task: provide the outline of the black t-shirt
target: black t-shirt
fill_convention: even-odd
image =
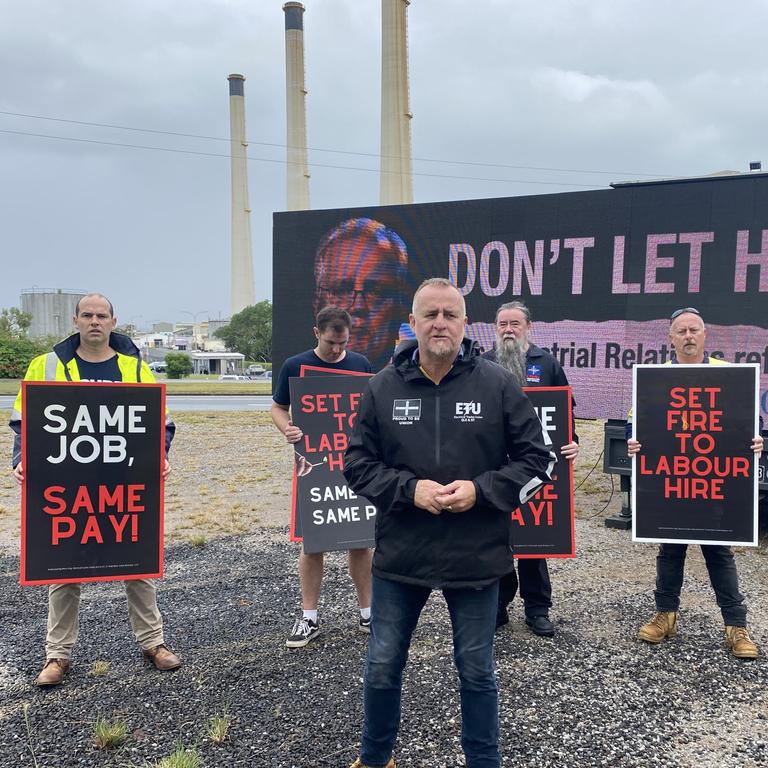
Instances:
[[[92,362],[82,359],[79,355],[75,354],[75,358],[81,381],[102,382],[102,381],[117,382],[122,381],[122,376],[118,364],[118,358],[117,353],[107,360],[100,362]]]
[[[343,359],[337,363],[330,363],[323,361],[312,349],[288,358],[282,366],[273,394],[274,403],[285,406],[290,406],[289,378],[300,376],[301,365],[319,367],[331,370],[337,370],[367,373],[372,373],[371,365],[366,357],[358,353],[347,350]]]

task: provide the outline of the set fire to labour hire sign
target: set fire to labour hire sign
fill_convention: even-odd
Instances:
[[[26,479],[22,487],[21,584],[39,584],[158,577],[162,575],[162,471],[164,459],[164,387],[156,384],[37,382],[23,382],[22,459]]]
[[[633,417],[634,437],[641,443],[641,451],[634,457],[632,479],[633,539],[637,541],[757,546],[758,485],[757,458],[751,449],[751,441],[759,432],[758,403],[758,365],[674,365],[639,365],[634,368]]]
[[[291,541],[303,541],[304,552],[310,553],[373,547],[376,509],[370,501],[355,494],[347,484],[343,474],[344,457],[368,376],[351,374],[347,371],[337,373],[302,365],[301,376],[289,379],[292,421],[303,431],[303,437],[295,446]]]

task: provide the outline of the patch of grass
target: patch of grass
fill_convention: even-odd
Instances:
[[[35,754],[33,742],[32,731],[29,719],[28,713],[30,705],[27,701],[23,705],[24,718],[27,734],[27,740],[29,749],[32,757],[34,768],[40,768]]]
[[[149,768],[201,768],[202,764],[202,759],[199,752],[196,748],[187,749],[180,745],[176,749],[172,754],[155,763],[147,764]]]
[[[90,676],[98,677],[103,676],[107,674],[110,668],[110,662],[103,660],[98,660],[93,663],[89,672]]]
[[[20,380],[12,379],[0,379],[0,395],[10,395],[14,396],[18,393],[20,386]]]
[[[171,380],[163,380],[166,385],[167,394],[200,395],[252,395],[256,394],[269,395],[272,391],[271,381],[217,381],[193,379]],[[18,388],[9,394],[15,394]]]
[[[188,541],[191,546],[197,548],[201,548],[206,545],[208,540],[206,536],[202,534],[197,534],[190,537]]]
[[[166,384],[167,394],[202,395],[212,394],[223,395],[243,395],[264,394],[268,395],[272,393],[272,380],[228,381],[219,382],[217,378],[213,379],[192,379],[170,380],[158,375],[157,382]],[[14,379],[0,379],[0,395],[16,395],[20,387],[20,380]]]
[[[210,426],[211,421],[215,422],[217,435],[222,435],[222,439],[228,442],[232,439],[229,433],[229,427],[240,429],[247,429],[260,426],[269,427],[270,431],[275,429],[269,413],[261,411],[173,411],[173,419],[177,424],[200,425]],[[275,435],[283,440],[281,444],[285,444],[285,439],[275,430]]]
[[[219,744],[225,741],[228,735],[231,719],[229,714],[228,707],[225,706],[223,713],[211,716],[206,725],[205,732],[205,736],[214,743]]]
[[[128,733],[128,728],[125,722],[118,720],[110,721],[104,718],[98,718],[94,724],[93,733],[93,738],[96,748],[101,750],[116,747],[123,743]]]

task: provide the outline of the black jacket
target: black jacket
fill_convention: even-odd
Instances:
[[[568,386],[568,380],[561,366],[552,355],[534,344],[530,344],[526,354],[526,386],[543,386],[547,387],[558,386]],[[494,348],[481,356],[496,363],[496,353]]]
[[[344,474],[353,490],[378,505],[373,571],[379,577],[437,588],[487,585],[512,570],[510,512],[533,495],[548,481],[556,458],[531,405],[507,371],[479,357],[477,344],[464,338],[461,356],[438,386],[422,374],[414,357],[416,341],[400,345],[393,364],[372,378],[363,397],[345,459]],[[418,479],[429,479],[444,484],[460,479],[472,479],[478,492],[476,506],[463,513],[432,514],[413,505],[414,488]]]
[[[551,387],[570,386],[564,370],[552,354],[530,343],[526,355],[526,387]],[[495,348],[481,355],[486,359],[497,362]],[[574,429],[573,438],[576,443],[580,441]],[[572,393],[572,410],[577,406]]]

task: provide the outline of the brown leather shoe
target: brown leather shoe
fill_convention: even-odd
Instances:
[[[70,667],[70,662],[66,659],[53,658],[47,660],[43,668],[35,680],[36,685],[43,687],[48,687],[58,685],[62,682]]]
[[[746,627],[725,626],[726,642],[733,655],[738,658],[751,659],[757,658],[759,654],[758,647],[751,638]]]
[[[368,766],[364,765],[358,757],[350,767],[351,768],[368,768]],[[394,758],[390,758],[390,759],[384,768],[396,768]]]
[[[163,671],[169,671],[177,669],[181,667],[182,663],[179,657],[163,644],[161,644],[151,649],[144,649],[143,654],[144,658],[152,662],[157,669]]]
[[[641,627],[638,633],[639,639],[654,644],[659,643],[666,638],[674,636],[677,631],[677,612],[664,612],[658,611],[651,620],[651,621]]]

